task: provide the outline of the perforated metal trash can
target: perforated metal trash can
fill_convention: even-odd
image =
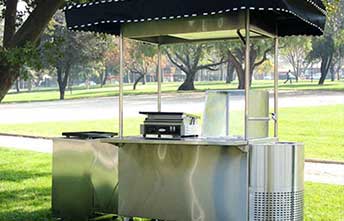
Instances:
[[[250,179],[249,220],[256,221],[303,221],[304,191],[304,145],[299,143],[276,143],[274,144],[264,144],[252,145],[250,149]]]

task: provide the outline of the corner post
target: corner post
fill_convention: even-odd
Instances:
[[[276,35],[276,37],[274,39],[274,46],[275,50],[274,57],[274,137],[277,138],[278,138],[279,117],[278,109],[279,107],[278,101],[279,97],[279,92],[278,94],[279,86],[279,74],[278,67],[279,63],[278,59],[279,55],[279,42],[278,35]]]
[[[123,138],[124,132],[124,125],[123,106],[123,82],[124,64],[123,66],[124,60],[124,40],[123,33],[121,32],[119,41],[120,53],[120,64],[119,83],[119,137],[122,138]]]
[[[250,81],[250,13],[249,9],[247,9],[246,14],[245,24],[246,36],[245,38],[246,42],[245,59],[245,139],[248,140],[249,136],[248,132],[249,112],[249,101]]]
[[[246,46],[245,55],[245,140],[247,140],[248,142],[249,136],[248,132],[249,114],[249,103],[250,81],[250,11],[251,10],[247,9],[245,15],[246,19],[245,20],[246,37],[245,38],[246,43],[245,48]],[[246,218],[247,221],[251,218],[249,216],[250,210],[250,198],[249,194],[250,178],[250,151],[248,151],[247,154],[247,181],[246,185],[247,189],[246,206],[247,207],[246,212],[247,213]]]
[[[157,93],[158,91],[157,106],[158,112],[161,112],[162,110],[162,103],[161,105],[162,101],[162,77],[161,60],[161,46],[162,45],[158,44],[158,84]]]

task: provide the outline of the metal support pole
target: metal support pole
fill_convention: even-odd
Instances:
[[[249,112],[249,100],[250,80],[250,11],[248,10],[247,9],[246,14],[245,28],[246,30],[246,40],[245,63],[245,138],[246,140],[249,138],[248,136],[248,132]]]
[[[158,98],[157,103],[158,112],[161,112],[162,110],[162,104],[161,106],[162,100],[162,85],[161,87],[162,81],[162,77],[161,60],[161,46],[159,43],[158,48],[158,92],[157,90],[158,94]]]
[[[123,108],[123,76],[124,68],[123,64],[124,60],[124,44],[123,46],[124,40],[122,32],[120,35],[120,40],[119,44],[120,48],[120,67],[119,86],[119,134],[120,138],[123,138],[124,133],[124,129],[123,124],[124,126]]]
[[[248,140],[249,136],[248,132],[249,112],[249,100],[250,80],[250,12],[248,9],[246,12],[245,30],[246,28],[246,38],[245,65],[245,139]],[[249,218],[250,207],[249,209],[250,202],[249,204],[250,198],[249,194],[250,178],[250,155],[248,150],[247,157],[247,192],[247,196],[246,200],[247,200],[246,204],[247,210],[247,221],[248,221],[250,217]]]
[[[279,94],[278,94],[279,76],[278,67],[279,61],[278,63],[279,52],[279,48],[278,50],[279,45],[279,41],[277,35],[274,40],[275,40],[275,46],[274,65],[274,137],[278,138],[278,128],[279,124],[278,123],[279,119],[278,106],[278,98]]]

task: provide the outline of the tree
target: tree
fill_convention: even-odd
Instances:
[[[228,61],[233,65],[238,76],[239,84],[237,89],[245,89],[245,69],[244,65],[245,55],[245,47],[242,43],[230,41],[225,43],[219,46],[222,48],[222,52],[227,54]],[[256,68],[268,60],[268,54],[272,51],[272,47],[270,42],[266,40],[254,40],[249,48],[251,49],[250,54],[250,84],[251,86],[253,73]]]
[[[271,74],[273,70],[274,65],[271,60],[268,60],[261,65],[256,68],[256,74],[259,74],[263,76],[267,76],[268,73],[271,77]]]
[[[281,51],[281,54],[286,60],[293,68],[294,73],[297,83],[302,73],[302,70],[306,70],[306,69],[309,65],[312,62],[307,62],[306,58],[309,53],[310,52],[312,47],[312,43],[311,38],[307,37],[303,37],[293,36],[294,37],[289,37],[282,39],[282,43],[283,47]]]
[[[116,38],[109,38],[109,44],[107,48],[108,49],[104,51],[102,63],[104,67],[104,71],[102,72],[100,76],[101,86],[102,88],[105,85],[107,80],[110,73],[114,74],[119,72],[119,58],[118,39]]]
[[[18,77],[20,72],[20,67],[24,64],[29,62],[32,56],[32,54],[41,35],[54,14],[63,4],[65,0],[24,0],[27,4],[26,12],[18,13],[17,8],[18,4],[18,0],[0,0],[0,6],[4,8],[2,18],[4,21],[3,44],[0,48],[0,101],[2,101],[6,94]]]
[[[42,38],[41,45],[41,57],[46,67],[50,66],[56,69],[58,85],[59,85],[60,99],[63,100],[65,96],[65,92],[70,75],[73,69],[76,70],[78,65],[82,65],[86,67],[84,71],[84,77],[88,80],[89,73],[87,72],[87,68],[91,69],[95,72],[95,70],[89,67],[92,63],[94,67],[103,57],[104,51],[106,51],[108,47],[108,39],[106,36],[93,34],[94,33],[74,32],[68,31],[64,22],[65,21],[63,13],[57,13],[48,28],[45,34]]]
[[[177,90],[195,90],[194,82],[197,72],[201,70],[206,69],[212,71],[218,70],[216,68],[224,62],[224,58],[218,59],[216,60],[212,58],[217,56],[211,53],[215,49],[214,45],[208,44],[185,44],[183,45],[177,45],[168,47],[165,51],[170,61],[186,75],[186,78],[182,85]]]
[[[339,34],[335,41],[335,54],[334,59],[335,59],[333,67],[332,76],[332,80],[336,79],[335,78],[335,74],[338,76],[336,77],[339,82],[340,78],[340,71],[344,63],[344,30],[342,29]]]
[[[157,73],[156,54],[156,47],[152,47],[152,46],[141,42],[131,41],[126,41],[125,48],[126,46],[125,53],[125,58],[126,62],[125,64],[126,68],[130,73],[130,74],[138,76],[135,80],[133,86],[133,90],[136,90],[137,85],[141,80],[144,85],[146,82],[146,76],[151,72]]]
[[[341,60],[341,54],[338,50],[342,47],[338,45],[337,38],[340,38],[340,33],[344,26],[344,18],[343,14],[344,10],[344,1],[327,1],[326,4],[329,11],[328,20],[325,29],[324,35],[320,37],[314,38],[312,41],[312,49],[308,56],[308,60],[320,60],[321,64],[321,77],[319,81],[319,85],[323,85],[328,74],[330,69],[333,73],[334,71],[336,63]]]

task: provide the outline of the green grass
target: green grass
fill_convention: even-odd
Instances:
[[[59,93],[57,89],[49,89],[47,90],[42,90],[30,92],[14,93],[9,93],[5,98],[3,102],[5,103],[43,101],[51,101],[59,99]],[[103,88],[98,88],[94,87],[90,89],[86,89],[79,87],[75,88],[72,93],[66,91],[65,99],[73,99],[90,98],[99,97],[118,96],[118,85],[110,85]],[[279,89],[288,91],[305,90],[317,90],[340,91],[344,91],[344,81],[336,82],[326,82],[324,86],[319,86],[316,82],[312,83],[308,81],[301,81],[298,83],[284,85],[281,80]],[[237,89],[237,82],[233,82],[232,84],[224,84],[226,83],[215,81],[217,82],[196,82],[196,91],[204,91],[212,89]],[[124,88],[124,94],[127,95],[150,94],[156,93],[157,89],[156,83],[149,83],[147,84],[138,86],[137,90],[132,90],[132,85],[127,84]],[[260,81],[253,81],[253,89],[273,89],[273,81],[268,81],[262,80]],[[173,83],[164,83],[162,88],[164,93],[169,93],[176,92],[181,82],[175,82]]]
[[[5,149],[0,149],[0,221],[27,221],[50,220],[51,190],[51,159],[50,155],[21,151],[12,151]]]
[[[306,158],[312,158],[333,160],[344,161],[344,105],[335,105],[331,106],[306,107],[292,108],[280,108],[280,137],[282,141],[294,141],[303,142],[305,145],[305,154]]]
[[[308,107],[290,108],[280,108],[280,137],[282,141],[295,141],[305,143],[306,149],[306,158],[314,158],[332,160],[344,161],[344,105],[335,105],[331,106]],[[3,124],[0,125],[0,132],[5,133],[23,134],[27,135],[46,136],[53,137],[60,136],[62,132],[73,131],[98,130],[101,131],[117,131],[118,122],[114,120],[95,120],[93,121],[57,122],[40,123],[7,125]],[[125,135],[139,135],[139,126],[143,120],[142,116],[134,118],[129,118],[125,119]]]
[[[344,186],[327,185],[321,184],[310,183],[306,183],[305,190],[305,221],[344,221]]]
[[[3,148],[0,148],[0,221],[40,221],[51,220],[51,155],[47,154],[43,154],[26,151],[15,151]],[[311,183],[306,183],[305,204],[305,220],[314,221],[339,221],[344,220],[344,186],[327,185]]]

